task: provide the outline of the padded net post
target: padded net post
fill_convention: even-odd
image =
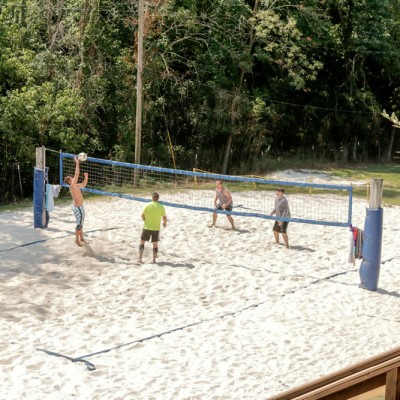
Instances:
[[[46,221],[45,200],[45,171],[42,169],[34,167],[34,179],[33,200],[34,222],[34,228],[45,228],[47,225]]]
[[[49,220],[49,215],[45,208],[45,185],[47,178],[48,168],[46,168],[45,154],[46,148],[43,146],[36,148],[36,167],[34,168],[33,195],[34,228],[46,228]]]
[[[362,256],[363,260],[360,266],[360,271],[361,287],[373,291],[377,290],[378,286],[380,270],[382,241],[383,221],[383,209],[381,208],[382,200],[382,190],[383,179],[372,179],[371,184],[371,193],[369,207],[366,211],[366,216],[364,230],[364,241],[362,251]]]

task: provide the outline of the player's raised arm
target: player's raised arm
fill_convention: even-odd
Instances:
[[[86,186],[88,182],[88,174],[86,171],[84,174],[84,181],[83,179],[82,183],[81,183],[77,185],[80,189],[81,188],[87,187]]]
[[[74,176],[70,184],[71,187],[77,185],[78,179],[79,179],[80,169],[79,160],[77,156],[74,156],[75,166],[75,171]]]

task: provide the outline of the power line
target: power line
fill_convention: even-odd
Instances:
[[[307,104],[302,104],[273,99],[267,97],[263,95],[259,96],[253,95],[246,93],[241,92],[240,95],[241,97],[250,99],[254,100],[257,99],[261,99],[269,103],[300,108],[317,110],[330,112],[351,114],[366,115],[374,115],[380,112],[375,113],[371,111],[356,110],[344,109],[339,109],[333,106],[329,107],[314,106]],[[197,85],[203,87],[213,90],[221,90],[233,96],[238,95],[235,91],[223,88],[223,89],[200,82],[198,82]],[[156,73],[160,72],[152,68],[146,67],[142,69]]]

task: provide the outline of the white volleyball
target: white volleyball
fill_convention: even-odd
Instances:
[[[79,161],[86,161],[87,159],[87,154],[83,152],[79,154],[78,157]]]

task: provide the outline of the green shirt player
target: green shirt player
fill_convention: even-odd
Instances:
[[[166,227],[167,223],[167,219],[164,206],[158,202],[159,198],[159,194],[155,192],[152,195],[152,202],[147,205],[143,210],[141,217],[144,222],[139,249],[139,262],[143,263],[142,257],[143,255],[145,242],[151,239],[153,246],[153,263],[156,263],[156,260],[158,252],[158,248],[159,234],[161,223],[161,217],[163,220],[163,226]]]

